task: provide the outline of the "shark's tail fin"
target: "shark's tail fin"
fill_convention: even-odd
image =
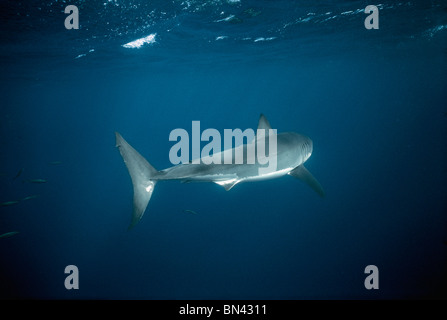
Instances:
[[[128,143],[124,139],[118,132],[115,132],[116,136],[116,145],[119,149],[121,155],[128,169],[132,182],[134,191],[133,202],[133,210],[132,219],[128,229],[133,228],[139,221],[142,217],[151,197],[157,181],[151,180],[152,176],[157,173],[156,169]]]

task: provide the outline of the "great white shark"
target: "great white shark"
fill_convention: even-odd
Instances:
[[[302,180],[322,197],[324,197],[324,191],[320,184],[304,166],[304,164],[312,154],[313,148],[312,140],[307,136],[293,132],[287,132],[276,134],[276,167],[272,170],[260,170],[265,167],[265,162],[256,161],[252,163],[243,162],[237,165],[234,160],[231,164],[217,163],[205,164],[202,160],[198,163],[184,163],[159,171],[157,170],[124,139],[119,133],[115,131],[116,139],[116,144],[127,167],[132,181],[134,193],[133,198],[133,212],[129,229],[133,228],[142,217],[150,200],[157,182],[164,180],[178,180],[182,182],[198,181],[203,182],[213,182],[224,187],[227,191],[240,182],[244,182],[270,179],[288,175]],[[241,148],[246,152],[248,144],[244,144],[235,148],[225,150],[212,156],[223,158],[229,151],[234,156],[237,150]],[[258,129],[263,129],[268,133],[271,125],[262,113],[258,123]],[[257,143],[257,137],[251,143]],[[267,138],[266,150],[269,144]]]

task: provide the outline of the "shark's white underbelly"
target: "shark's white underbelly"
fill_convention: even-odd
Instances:
[[[266,180],[275,178],[283,176],[289,173],[294,168],[286,168],[281,170],[280,170],[269,173],[264,174],[255,176],[247,177],[240,179],[240,182],[245,181],[255,181]]]

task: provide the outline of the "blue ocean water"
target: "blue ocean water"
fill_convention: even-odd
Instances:
[[[447,7],[443,1],[397,1],[378,4],[379,29],[364,28],[366,1],[313,1],[260,0],[84,1],[4,1],[0,3],[1,84],[0,145],[0,234],[17,231],[13,236],[0,238],[0,297],[43,299],[389,299],[445,297],[447,261],[446,172],[447,154]],[[313,139],[314,151],[306,165],[323,186],[327,195],[323,200],[303,183],[288,176],[272,180],[239,184],[228,192],[216,184],[159,182],[141,223],[127,232],[132,210],[132,183],[114,142],[116,130],[157,169],[169,168],[170,132],[177,127],[191,131],[191,122],[199,119],[202,128],[255,128],[262,112],[275,129],[302,133]],[[79,8],[79,29],[66,30],[64,8],[71,4]],[[79,271],[79,289],[67,290],[64,285],[67,265],[76,265]],[[366,290],[365,283],[367,265],[376,265],[379,271],[379,289]],[[32,179],[45,179],[46,183],[32,183]]]

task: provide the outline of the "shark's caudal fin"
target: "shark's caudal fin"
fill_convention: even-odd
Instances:
[[[320,184],[313,176],[304,166],[305,165],[301,165],[291,170],[288,174],[303,181],[322,197],[326,196],[325,195],[324,191],[321,185]]]
[[[156,169],[128,143],[124,139],[118,132],[115,132],[116,136],[116,147],[118,147],[121,155],[128,169],[132,182],[134,191],[133,202],[133,210],[132,219],[128,229],[133,228],[139,221],[142,217],[151,197],[157,181],[151,180],[152,176],[157,173]]]

